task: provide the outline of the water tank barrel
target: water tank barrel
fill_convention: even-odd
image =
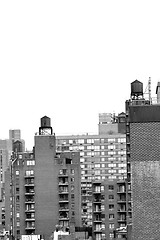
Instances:
[[[141,81],[136,80],[135,81],[131,83],[131,96],[138,96],[143,95],[143,83],[139,82]]]
[[[51,127],[51,121],[49,117],[45,116],[41,118],[41,127]]]

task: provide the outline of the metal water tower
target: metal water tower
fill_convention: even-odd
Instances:
[[[39,128],[39,135],[52,135],[52,131],[51,122],[50,118],[46,116],[45,116],[41,118],[41,126]]]

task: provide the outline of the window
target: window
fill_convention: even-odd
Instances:
[[[99,156],[100,154],[100,152],[94,152],[94,156]]]
[[[111,150],[115,149],[115,145],[109,145],[108,148],[109,149]]]
[[[119,166],[117,167],[122,167],[126,168],[126,163],[122,163],[117,165]]]
[[[109,150],[108,155],[112,155],[117,153],[114,151],[110,151]]]
[[[102,184],[101,189],[101,191],[104,191],[104,186]]]
[[[22,159],[22,155],[21,154],[17,157],[20,159]]]
[[[105,209],[105,207],[102,203],[101,208],[101,210],[104,211]]]
[[[71,180],[71,182],[74,182],[74,177],[72,177]]]
[[[84,139],[79,139],[78,142],[80,144],[84,144]]]
[[[108,159],[109,161],[113,161],[117,159],[114,157],[109,157]]]
[[[87,146],[87,150],[89,150],[93,149],[93,146]]]
[[[126,161],[126,157],[119,157],[118,160],[122,161]]]
[[[92,139],[87,139],[87,143],[94,143],[94,140]]]
[[[116,173],[116,170],[110,169],[112,170],[108,170],[108,173]]]
[[[116,163],[112,164],[114,163],[110,163],[109,165],[108,163],[108,167],[116,167]]]
[[[108,142],[115,142],[115,138],[108,138]]]
[[[109,200],[113,200],[114,199],[114,195],[109,195]]]
[[[80,158],[80,163],[83,163],[85,161],[84,158]]]
[[[105,168],[105,164],[101,164],[101,167],[104,168]]]
[[[35,160],[27,160],[27,166],[31,165],[35,165]]]
[[[74,174],[74,169],[71,169],[71,174],[75,175]]]
[[[100,148],[100,146],[94,146],[95,151],[96,150],[99,150]]]
[[[16,175],[19,175],[19,171],[17,169],[16,171]]]
[[[109,235],[110,239],[113,239],[114,237],[114,233],[110,233]]]
[[[110,223],[109,225],[109,229],[114,229],[114,223]]]
[[[114,218],[114,214],[109,214],[109,220],[113,220]]]
[[[108,176],[108,179],[114,179],[118,178],[114,175],[110,175],[112,176]]]
[[[110,190],[114,190],[114,185],[109,185],[108,188]]]
[[[126,169],[121,169],[117,171],[120,173],[126,173]]]
[[[96,234],[96,240],[101,240],[101,234]]]
[[[26,176],[34,175],[34,170],[26,170]]]
[[[100,164],[95,164],[95,168],[100,168]]]
[[[109,204],[109,210],[114,210],[114,205],[113,204]]]
[[[95,175],[100,175],[100,170],[96,170],[95,173]]]
[[[91,152],[87,152],[87,156],[91,156]]]
[[[84,150],[84,146],[79,146],[79,150]]]
[[[118,141],[120,143],[125,143],[126,142],[126,138],[119,138]]]
[[[17,222],[17,227],[19,227],[20,226],[20,222],[18,220]]]
[[[126,153],[126,151],[118,151],[118,154],[123,155],[127,154]]]

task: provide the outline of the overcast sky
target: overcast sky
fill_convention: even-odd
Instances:
[[[40,123],[40,118],[46,115],[50,117],[53,129],[56,135],[81,133],[85,132],[98,133],[98,113],[111,112],[119,113],[125,110],[125,100],[130,98],[130,83],[137,79],[144,83],[145,90],[150,76],[152,81],[152,96],[154,96],[157,83],[160,79],[160,1],[136,0],[132,1],[126,0],[90,0],[72,1],[68,0],[46,1],[37,0],[21,1],[13,1],[0,1],[0,109],[1,113],[0,120],[0,139],[8,138],[9,129],[21,129],[23,138],[26,142],[26,148],[31,149],[34,142],[34,135],[38,130]]]

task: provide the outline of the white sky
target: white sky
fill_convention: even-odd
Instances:
[[[152,96],[154,96],[157,83],[160,79],[160,4],[159,0],[150,1],[144,0],[104,0],[96,1],[85,0],[77,1],[63,0],[51,1],[31,0],[27,1],[21,0],[15,1],[0,1],[0,103],[1,114],[0,119],[0,138],[8,138],[9,129],[21,129],[23,138],[26,142],[26,147],[31,150],[34,140],[34,135],[38,130],[40,123],[40,118],[46,115],[51,118],[52,126],[56,135],[71,133],[72,134],[88,132],[97,134],[98,126],[98,114],[104,112],[112,112],[119,113],[125,110],[125,100],[130,98],[130,83],[137,79],[144,83],[144,90],[150,76],[152,80]]]

